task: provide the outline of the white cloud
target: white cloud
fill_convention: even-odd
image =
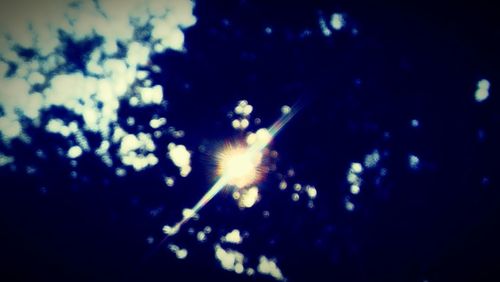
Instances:
[[[31,123],[38,125],[40,112],[53,106],[62,107],[82,118],[83,124],[74,131],[64,124],[52,120],[47,124],[40,124],[47,130],[67,137],[74,135],[82,150],[89,150],[83,131],[88,130],[98,133],[104,141],[119,143],[125,135],[116,123],[121,100],[142,99],[134,105],[159,104],[164,100],[162,85],[152,86],[148,79],[149,73],[148,66],[151,56],[166,49],[183,50],[184,38],[183,29],[195,25],[196,19],[193,14],[194,2],[189,0],[164,1],[160,0],[137,0],[129,1],[107,0],[74,0],[19,0],[15,1],[3,1],[0,5],[0,96],[0,107],[4,115],[0,119],[0,134],[5,144],[24,134],[24,126]],[[60,37],[61,32],[74,42],[103,38],[103,44],[93,46],[84,62],[85,68],[75,71],[67,67],[69,62],[60,51],[65,48],[66,40]],[[130,149],[126,155],[119,151],[122,161],[138,170],[155,164],[159,161],[149,148],[154,146],[144,140],[139,140],[146,149],[146,153],[140,154]],[[35,50],[37,55],[27,61],[17,54],[17,46]],[[187,175],[191,167],[184,164],[182,174]],[[126,48],[125,54],[118,52],[118,43]],[[110,155],[102,153],[101,157],[109,163]],[[38,94],[32,86],[43,87]],[[27,122],[20,123],[20,117],[27,118]],[[139,66],[147,68],[138,71]],[[10,77],[4,77],[10,71]],[[9,64],[15,67],[11,70]]]
[[[33,85],[38,84],[43,84],[45,81],[45,76],[38,72],[33,72],[29,75],[28,80],[29,84]]]
[[[62,135],[66,137],[70,134],[69,133],[68,131],[67,133],[62,130],[61,130],[64,126],[64,122],[60,119],[50,119],[45,128],[48,132],[56,133],[58,132]]]
[[[2,134],[3,139],[8,141],[15,137],[19,136],[22,131],[21,125],[19,121],[16,119],[9,118],[8,116],[3,116],[5,117],[0,117],[0,131]]]
[[[8,64],[7,64],[4,62],[0,61],[0,77],[4,77],[7,73],[9,68]]]
[[[129,46],[129,48],[127,54],[127,63],[132,66],[138,65],[142,65],[140,66],[146,65],[149,59],[150,53],[150,48],[140,43],[136,42],[132,42]]]
[[[29,97],[28,91],[30,87],[26,80],[19,78],[4,78],[0,80],[0,100],[4,113],[12,119],[18,119],[16,112],[23,109],[24,104]]]
[[[138,88],[138,92],[140,93],[142,102],[145,104],[159,104],[162,102],[163,98],[163,90],[161,86],[160,85],[156,85],[156,86],[149,88],[151,87]]]

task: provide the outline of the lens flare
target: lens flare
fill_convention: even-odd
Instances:
[[[244,188],[256,183],[262,178],[262,170],[258,167],[262,164],[263,154],[261,151],[250,150],[247,146],[241,145],[234,147],[233,145],[229,145],[221,151],[217,157],[218,161],[217,174],[220,176],[226,176],[227,181],[227,185],[234,186],[238,188]]]
[[[217,194],[225,187],[232,185],[239,188],[249,187],[260,179],[261,175],[259,168],[261,164],[264,150],[270,143],[273,139],[292,118],[297,112],[300,107],[295,106],[290,110],[285,113],[275,122],[268,128],[259,129],[255,134],[255,138],[246,145],[241,145],[233,147],[229,146],[219,154],[219,164],[217,170],[219,177],[217,181],[212,186],[193,207],[183,214],[183,218],[173,226],[164,226],[163,230],[166,235],[165,239],[161,243],[167,238],[174,235],[179,232],[181,226],[192,218]],[[251,191],[255,194],[258,195],[258,191]]]

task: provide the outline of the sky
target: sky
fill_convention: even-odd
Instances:
[[[496,145],[499,123],[497,90],[500,35],[492,6],[484,2],[443,4],[419,3],[394,4],[330,1],[288,3],[259,1],[117,0],[37,1],[24,0],[0,3],[0,162],[2,239],[5,248],[0,275],[19,281],[47,280],[66,281],[193,281],[205,278],[232,281],[493,281],[498,277],[498,190]]]

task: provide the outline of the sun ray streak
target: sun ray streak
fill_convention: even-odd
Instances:
[[[164,230],[167,236],[166,237],[172,236],[179,232],[180,228],[192,218],[210,201],[225,187],[228,185],[229,177],[230,176],[222,174],[215,183],[189,211],[183,215],[183,218],[172,227],[169,227]],[[295,104],[291,111],[283,115],[268,128],[269,138],[263,138],[254,143],[247,149],[250,153],[255,152],[262,152],[270,143],[273,139],[283,128],[296,114],[300,108]]]

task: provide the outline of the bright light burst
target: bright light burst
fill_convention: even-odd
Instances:
[[[260,151],[250,150],[246,145],[239,145],[235,147],[232,145],[227,145],[217,157],[218,161],[217,174],[220,176],[225,176],[227,180],[227,184],[241,189],[258,182],[262,175],[262,171],[260,168],[264,154]]]
[[[289,122],[298,111],[298,107],[294,107],[289,112],[285,113],[275,122],[268,128],[259,129],[255,134],[255,138],[252,138],[251,143],[247,139],[248,146],[241,146],[233,148],[230,146],[219,155],[220,162],[218,168],[219,179],[213,185],[191,209],[186,209],[190,212],[183,213],[183,218],[172,227],[167,225],[162,228],[167,237],[175,235],[179,231],[181,226],[192,218],[217,194],[225,187],[232,185],[240,188],[244,188],[248,187],[259,180],[259,167],[262,161],[263,153],[266,148],[283,127]],[[258,196],[258,190],[257,193],[254,198]]]

